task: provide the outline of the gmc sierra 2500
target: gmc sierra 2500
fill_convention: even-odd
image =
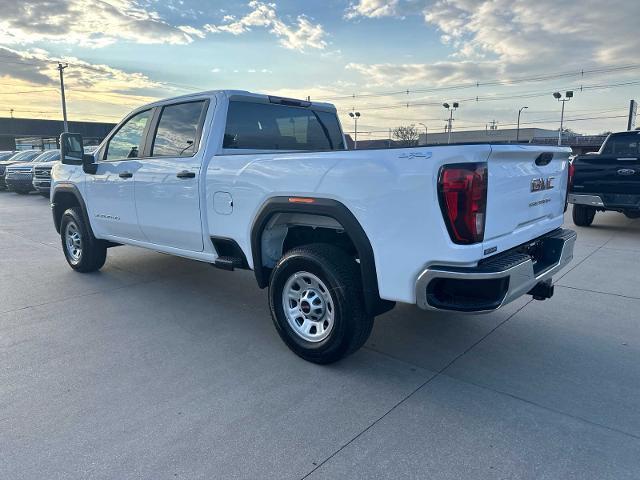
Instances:
[[[489,312],[527,293],[541,300],[553,295],[552,276],[572,260],[575,232],[561,229],[567,193],[569,149],[515,145],[458,145],[376,150],[347,151],[334,106],[238,91],[213,91],[161,101],[138,108],[119,123],[92,156],[84,153],[80,134],[61,135],[62,162],[53,167],[51,194],[53,217],[68,264],[80,273],[98,270],[104,264],[108,247],[118,244],[134,245],[205,262],[224,269],[253,269],[259,287],[269,287],[269,303],[275,327],[286,344],[299,356],[316,363],[331,363],[363,346],[371,330],[374,317],[405,301],[425,309],[465,312]]]

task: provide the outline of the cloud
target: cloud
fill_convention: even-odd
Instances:
[[[427,4],[426,0],[360,0],[350,4],[345,13],[345,18],[350,19],[355,19],[359,17],[377,18],[392,17],[403,18],[410,15],[422,14]]]
[[[146,44],[187,44],[193,41],[193,37],[202,37],[203,33],[193,27],[187,26],[176,27],[167,23],[155,12],[141,6],[134,0],[0,0],[0,44],[27,44],[40,41],[46,41],[76,44],[93,47],[103,47],[119,40],[123,40]]]
[[[86,89],[106,89],[113,92],[132,92],[142,89],[155,89],[164,88],[161,83],[153,81],[143,74],[135,72],[131,73],[102,64],[92,64],[75,57],[53,58],[46,50],[38,49],[20,51],[0,46],[0,56],[2,60],[0,64],[0,76],[6,77],[40,86],[53,85],[57,86],[59,73],[56,66],[59,60],[70,65],[65,71],[65,84],[71,89],[75,87]]]
[[[277,15],[275,3],[267,3],[253,0],[248,5],[252,10],[243,17],[237,18],[231,15],[225,15],[221,24],[208,24],[204,25],[205,30],[214,33],[228,33],[234,35],[239,35],[249,32],[254,28],[265,28],[279,39],[280,44],[287,49],[303,51],[309,48],[323,50],[327,45],[325,38],[326,34],[321,24],[313,24],[308,17],[301,15],[296,18],[295,22],[287,23]]]
[[[378,84],[390,82],[408,84],[416,81],[442,83],[454,80],[478,80],[539,72],[637,62],[637,53],[640,49],[640,37],[637,33],[637,22],[640,17],[640,1],[612,0],[604,4],[599,0],[567,1],[547,0],[425,0],[361,0],[348,8],[347,18],[364,17],[401,17],[409,15],[421,15],[426,24],[434,27],[441,33],[440,41],[452,50],[450,60],[429,65],[368,65],[353,64],[351,68],[369,76]]]
[[[346,65],[346,69],[356,71],[365,78],[368,86],[398,85],[398,86],[426,84],[439,86],[454,83],[467,82],[471,79],[480,78],[495,78],[501,75],[503,68],[499,62],[495,61],[480,62],[466,61],[455,62],[444,61],[431,64],[393,64],[389,63],[381,64],[368,64],[350,63]]]

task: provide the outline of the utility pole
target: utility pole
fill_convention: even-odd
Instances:
[[[524,109],[528,109],[528,106],[524,106],[520,108],[518,114],[517,126],[516,137],[516,143],[520,142],[519,141],[520,122],[520,118],[521,114]]]
[[[58,67],[60,79],[61,96],[63,115],[64,132],[68,132],[68,127],[67,116],[66,105],[64,85],[64,81],[63,70],[69,66],[65,62],[64,66],[61,62],[58,62]]]
[[[428,133],[428,128],[426,124],[422,123],[417,123],[425,128],[425,145],[429,144],[428,143],[427,139]]]
[[[562,145],[563,121],[564,117],[565,103],[573,98],[573,91],[566,91],[564,100],[559,92],[556,92],[552,95],[560,102],[562,102],[561,116],[560,127],[558,135],[558,146]]]
[[[637,105],[637,101],[635,100],[631,100],[630,103],[629,114],[627,130],[630,131],[635,129],[636,123]]]

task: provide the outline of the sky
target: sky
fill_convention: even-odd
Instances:
[[[458,101],[461,107],[454,113],[454,130],[484,129],[493,120],[501,128],[514,128],[519,108],[527,106],[522,115],[522,127],[559,128],[560,106],[551,93],[573,89],[575,96],[566,106],[566,127],[586,135],[625,128],[630,99],[640,99],[640,0],[324,0],[228,1],[204,0],[0,0],[0,117],[36,118],[61,119],[58,60],[69,65],[64,71],[69,120],[117,121],[133,108],[158,99],[211,89],[238,89],[335,103],[346,132],[355,128],[348,111],[360,111],[359,139],[387,138],[389,129],[403,124],[442,133],[448,115],[441,103]]]

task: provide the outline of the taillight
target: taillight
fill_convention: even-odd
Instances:
[[[452,242],[459,244],[469,244],[483,242],[486,213],[487,189],[487,163],[468,163],[466,164],[452,164],[441,167],[438,182],[438,188],[440,205]]]
[[[575,172],[575,166],[573,162],[569,162],[568,173],[568,190],[572,189]]]
[[[568,196],[573,186],[574,177],[575,173],[575,166],[571,160],[569,163],[568,170],[567,189],[565,197],[565,203],[564,210],[566,213],[568,206]]]

